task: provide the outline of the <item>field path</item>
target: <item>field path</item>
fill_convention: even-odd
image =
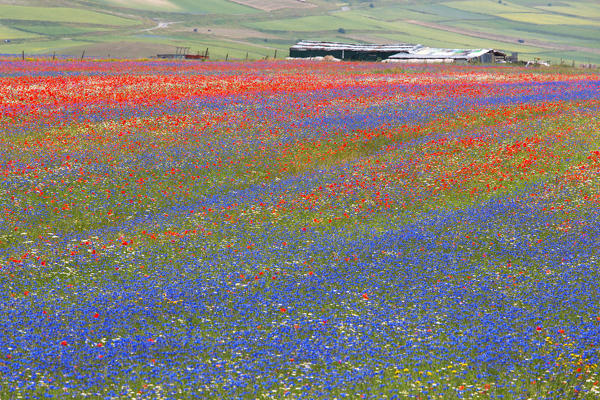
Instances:
[[[461,28],[453,27],[436,23],[413,20],[405,20],[403,21],[412,24],[455,33],[474,37],[511,43],[518,43],[518,38],[506,35],[502,35],[489,33]],[[533,39],[527,39],[524,44],[547,49],[565,51],[576,51],[587,52],[596,54],[600,54],[600,49],[580,46],[575,46],[555,43]]]
[[[161,29],[168,28],[169,26],[170,25],[175,24],[181,22],[179,21],[174,21],[172,22],[158,22],[156,26],[149,28],[141,30],[145,32]]]

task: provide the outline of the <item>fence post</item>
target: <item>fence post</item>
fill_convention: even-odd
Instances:
[[[85,50],[83,50],[81,57],[81,61],[82,61],[85,55]]]
[[[26,59],[25,58],[24,49],[22,52],[22,60]]]

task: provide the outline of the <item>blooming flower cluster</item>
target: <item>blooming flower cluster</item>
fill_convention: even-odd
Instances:
[[[247,63],[0,61],[0,398],[424,398],[592,398],[599,396],[600,294],[600,76],[582,72],[534,72],[516,67],[410,66],[397,69],[374,63],[255,62]]]

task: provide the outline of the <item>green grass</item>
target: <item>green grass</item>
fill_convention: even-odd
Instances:
[[[412,19],[426,21],[438,21],[444,18],[444,17],[436,13],[432,13],[419,10],[408,9],[403,5],[389,5],[391,6],[381,7],[377,6],[373,8],[364,8],[359,11],[364,15],[376,19],[389,22],[391,21],[405,19]]]
[[[600,23],[589,20],[573,17],[551,14],[545,14],[530,12],[517,12],[515,13],[502,13],[496,14],[500,17],[511,20],[533,24],[542,25],[582,25],[599,26]]]
[[[511,22],[497,19],[499,20],[475,21],[468,21],[446,22],[445,25],[466,29],[467,30],[485,32],[491,34],[513,37],[516,39],[533,39],[556,43],[560,43],[570,45],[576,44],[588,47],[600,47],[600,42],[595,38],[600,36],[600,29],[591,29],[587,27],[531,25],[515,21]]]
[[[438,21],[451,20],[486,20],[493,19],[493,16],[479,13],[477,8],[472,8],[468,10],[463,10],[451,7],[446,3],[427,3],[423,4],[410,4],[405,6],[407,9],[421,12],[437,16]]]
[[[211,14],[252,14],[260,11],[253,8],[245,6],[226,0],[204,0],[200,1],[194,0],[172,0],[181,10],[192,13]]]
[[[582,63],[586,64],[591,63],[596,64],[600,64],[600,54],[588,54],[584,56],[577,52],[550,51],[551,50],[538,53],[537,52],[537,56],[544,60],[548,59],[558,64],[562,58],[563,64],[570,65],[574,59],[577,65]]]
[[[252,23],[248,24],[249,27],[272,31],[286,31],[301,32],[330,31],[342,28],[349,30],[384,30],[390,23],[373,19],[349,12],[338,13],[327,15],[285,19]]]
[[[36,40],[28,42],[26,46],[22,43],[13,43],[0,45],[1,52],[5,54],[19,54],[23,51],[28,54],[47,54],[55,51],[59,52],[75,46],[86,45],[88,42],[73,40],[57,39],[59,40]]]
[[[0,41],[7,39],[14,39],[33,38],[39,36],[34,33],[26,32],[1,25],[0,26]]]
[[[4,5],[0,5],[0,20],[18,20],[41,21],[64,22],[76,22],[82,24],[120,26],[135,25],[137,22],[131,19],[127,19],[108,14],[81,9],[66,7],[35,7]]]
[[[167,12],[178,12],[183,11],[179,6],[172,1],[167,0],[159,2],[161,4],[151,4],[143,0],[97,0],[93,3],[100,3],[101,6],[108,6],[121,7],[130,9],[135,10],[150,11]]]
[[[262,59],[266,56],[271,57],[275,54],[273,47],[278,49],[278,58],[282,58],[287,55],[286,46],[278,45],[262,41],[258,41],[255,43],[241,43],[237,41],[232,41],[224,40],[208,36],[198,36],[191,38],[184,36],[180,36],[176,39],[181,43],[191,47],[191,53],[202,52],[209,47],[209,55],[211,60],[223,60],[227,57],[232,60],[236,59],[240,60],[245,58],[247,52],[249,59],[253,60],[258,59]],[[165,38],[145,36],[139,35],[136,39],[143,42],[152,43],[162,43],[166,45],[172,42],[172,38]],[[130,39],[130,37],[115,37],[114,41]]]
[[[557,5],[547,6],[537,6],[536,8],[549,12],[566,14],[583,18],[588,19],[600,19],[600,5],[592,3],[583,3],[572,1],[568,1],[566,2],[561,2]]]
[[[249,14],[257,12],[258,10],[226,0],[204,0],[200,1],[192,0],[165,0],[158,4],[150,4],[146,1],[142,0],[96,0],[95,3],[102,3],[119,7],[124,7],[137,10],[183,13],[208,14]]]
[[[517,12],[529,12],[536,11],[532,8],[519,5],[511,2],[503,1],[500,3],[494,0],[467,0],[463,1],[451,1],[444,4],[448,6],[457,9],[466,11],[492,15],[496,15],[500,13]]]
[[[449,32],[443,30],[402,22],[395,23],[400,34],[386,34],[383,36],[389,38],[406,37],[411,37],[413,42],[422,43],[426,43],[432,46],[445,46],[453,48],[485,48],[489,47],[514,51],[525,53],[534,53],[544,50],[540,48],[516,43],[512,44],[484,39],[474,37],[457,33]]]
[[[10,25],[14,28],[22,32],[32,33],[32,36],[42,35],[49,36],[56,36],[75,35],[92,32],[96,32],[104,30],[105,28],[94,26],[95,27],[83,26],[84,27],[76,26],[72,26],[54,23],[29,24],[23,23]]]
[[[445,3],[448,6],[460,10],[479,13],[511,20],[533,24],[550,25],[586,25],[597,26],[600,22],[593,20],[600,18],[600,6],[580,2],[560,3],[556,6],[551,6],[533,3],[531,6],[527,6],[505,1],[499,2],[491,0],[480,1],[470,0],[464,1],[453,1]]]

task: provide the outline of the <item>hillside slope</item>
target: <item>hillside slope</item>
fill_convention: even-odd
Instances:
[[[375,0],[338,2],[322,0],[207,0],[199,1],[187,0],[0,0],[0,55],[13,53],[81,55],[84,50],[86,55],[98,57],[149,57],[161,52],[172,52],[175,46],[189,46],[193,52],[204,52],[208,48],[211,59],[255,59],[275,56],[284,58],[290,45],[300,38],[356,42],[409,42],[441,47],[472,48],[488,47],[519,52],[524,59],[538,58],[555,62],[600,63],[600,4],[593,0],[570,0],[557,3],[535,0],[441,0],[419,1]]]

